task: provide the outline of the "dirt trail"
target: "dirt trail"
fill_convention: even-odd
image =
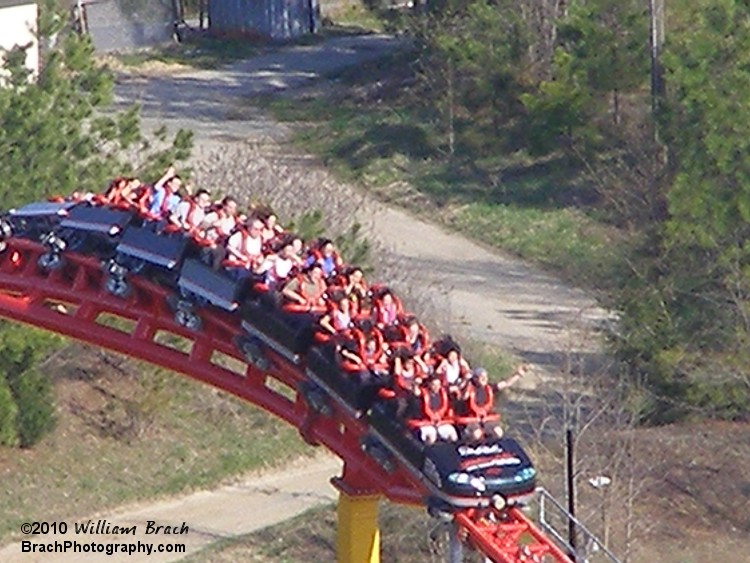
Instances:
[[[360,218],[392,253],[408,258],[424,274],[424,285],[445,303],[455,324],[477,339],[511,349],[540,367],[539,372],[552,372],[569,353],[579,357],[598,355],[598,345],[592,330],[606,315],[587,295],[519,261],[489,250],[465,238],[411,216],[405,212],[370,201],[363,206]],[[196,158],[249,141],[263,143],[270,155],[284,155],[283,145],[291,131],[245,103],[249,96],[304,87],[330,71],[377,57],[398,45],[398,41],[389,37],[372,35],[334,39],[319,45],[289,48],[213,71],[181,70],[164,74],[145,73],[120,77],[116,92],[121,104],[141,102],[146,128],[164,123],[172,130],[182,127],[196,131]],[[121,522],[145,528],[145,521],[186,522],[191,528],[187,549],[193,552],[216,540],[270,525],[318,503],[328,502],[334,497],[327,480],[338,472],[338,465],[329,459],[312,466],[307,473],[276,472],[263,478],[264,485],[247,481],[241,484],[101,516],[111,523]],[[13,544],[0,551],[1,561],[73,561],[81,558],[58,558],[49,554],[36,558],[20,555],[20,544]],[[285,163],[294,166],[316,166],[314,160],[296,156]],[[265,486],[282,491],[271,498],[259,488]],[[544,379],[537,377],[524,382],[531,387],[539,385]],[[165,561],[180,558],[167,555],[147,561]],[[99,556],[87,556],[85,561],[99,561]]]

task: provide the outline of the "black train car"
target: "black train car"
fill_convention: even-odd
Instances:
[[[57,267],[64,250],[71,250],[105,259],[108,275],[105,287],[112,293],[126,298],[129,291],[126,275],[135,274],[166,285],[176,292],[170,301],[178,322],[194,330],[201,330],[201,319],[196,311],[199,307],[211,306],[237,314],[245,335],[238,338],[235,344],[248,361],[262,368],[267,365],[266,349],[271,349],[292,363],[304,365],[309,380],[302,392],[324,415],[332,400],[358,418],[366,416],[371,430],[362,440],[362,446],[388,471],[398,459],[422,475],[440,508],[523,503],[535,490],[536,472],[528,456],[515,440],[505,437],[476,444],[440,443],[426,447],[395,417],[390,405],[376,400],[363,409],[363,391],[339,366],[334,347],[330,344],[316,345],[311,338],[315,317],[282,312],[276,302],[277,295],[254,293],[249,280],[236,280],[224,272],[216,271],[201,260],[201,248],[183,233],[162,234],[156,223],[146,222],[132,212],[66,201],[33,203],[10,212],[0,219],[0,237],[17,236],[41,242],[50,248],[42,267]]]

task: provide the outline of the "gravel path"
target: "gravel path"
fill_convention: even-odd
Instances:
[[[598,357],[599,347],[591,329],[607,317],[591,298],[534,268],[396,209],[371,201],[363,205],[360,218],[391,253],[409,260],[423,273],[425,287],[444,303],[455,326],[478,340],[514,351],[537,366],[537,377],[523,382],[529,388],[542,387],[565,357]],[[277,155],[285,150],[278,148],[289,138],[290,130],[247,104],[248,96],[285,91],[306,86],[335,69],[370,60],[399,45],[399,41],[387,36],[371,35],[333,39],[315,46],[292,47],[210,71],[180,70],[166,74],[147,70],[138,75],[121,76],[116,91],[119,104],[138,102],[143,106],[144,124],[149,127],[164,123],[172,130],[182,127],[195,130],[196,158],[249,141],[260,142]],[[255,476],[244,483],[104,516],[109,522],[142,523],[149,519],[170,522],[187,522],[191,529],[188,547],[191,553],[220,538],[246,533],[335,498],[327,479],[336,474],[340,464],[325,457],[300,474],[287,470],[266,476],[260,486]],[[47,555],[40,557],[21,556],[19,543],[0,550],[1,561],[74,561]],[[313,160],[298,156],[288,161],[297,166],[317,166]],[[180,558],[165,556],[155,559],[151,556],[127,561],[166,561]],[[282,491],[269,498],[263,486]],[[100,560],[92,556],[85,561]]]

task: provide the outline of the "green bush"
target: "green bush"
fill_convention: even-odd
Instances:
[[[16,421],[18,410],[10,389],[4,378],[0,377],[0,445],[7,446],[13,446],[17,445],[18,441]]]
[[[20,447],[29,447],[36,443],[40,438],[54,427],[54,402],[52,392],[52,384],[49,378],[34,367],[10,378],[9,383],[18,411],[16,419],[16,428]]]
[[[61,339],[51,334],[35,329],[2,321],[0,325],[0,443],[28,447],[37,442],[54,424],[54,405],[51,380],[34,367],[40,359],[60,344]]]

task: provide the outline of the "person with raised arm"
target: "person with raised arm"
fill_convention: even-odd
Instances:
[[[290,236],[281,242],[276,252],[266,255],[262,262],[256,270],[256,273],[264,276],[264,280],[269,289],[275,290],[279,288],[294,271],[300,269],[304,263],[296,251],[298,237]]]
[[[474,370],[471,383],[466,387],[463,398],[465,402],[463,412],[459,422],[466,425],[465,430],[465,437],[471,441],[480,441],[484,438],[499,438],[503,436],[503,432],[500,422],[500,415],[494,411],[494,391],[503,391],[515,385],[528,371],[528,366],[522,364],[517,367],[512,376],[494,384],[489,383],[489,376],[487,370],[481,367]]]
[[[155,218],[159,219],[168,218],[170,214],[175,211],[181,200],[179,193],[182,186],[182,180],[177,174],[174,166],[170,166],[160,179],[155,183],[150,195],[150,200],[148,204],[148,213]]]

